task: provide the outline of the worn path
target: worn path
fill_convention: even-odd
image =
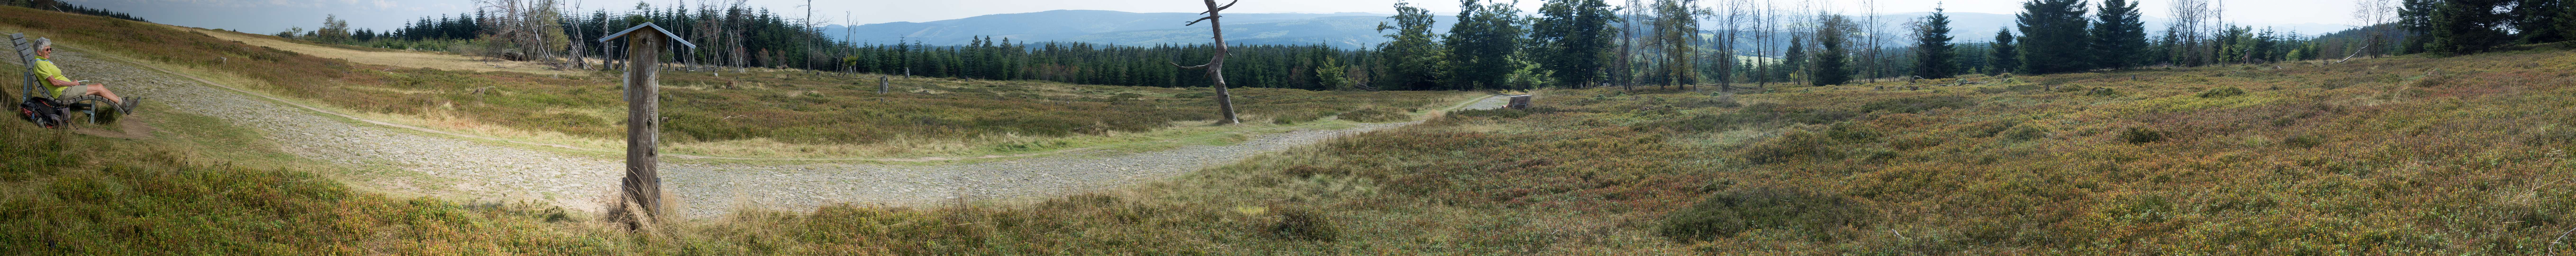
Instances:
[[[393,173],[364,175],[372,179],[358,182],[366,186],[454,199],[504,201],[533,200],[585,211],[599,211],[618,183],[622,159],[575,156],[470,141],[441,134],[349,121],[344,115],[328,114],[180,75],[69,50],[57,53],[56,61],[70,76],[109,84],[122,95],[139,96],[175,111],[212,116],[260,131],[285,151],[304,157]],[[784,164],[665,164],[662,172],[667,191],[678,198],[684,216],[715,217],[738,205],[800,211],[828,203],[903,205],[933,204],[955,200],[1041,196],[1112,187],[1237,161],[1253,155],[1316,142],[1341,135],[1409,125],[1417,122],[1363,124],[1347,129],[1298,131],[1256,136],[1242,143],[1224,146],[1194,145],[1163,151],[1103,156],[1063,155],[978,163],[923,165],[887,165],[852,163]],[[1498,108],[1504,103],[1500,97],[1487,97],[1462,107],[1472,109]]]

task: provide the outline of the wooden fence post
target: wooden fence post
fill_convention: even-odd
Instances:
[[[640,208],[633,212],[643,216],[625,216],[629,229],[638,229],[665,214],[666,209],[661,196],[657,165],[658,128],[661,124],[658,115],[658,67],[659,55],[669,40],[694,49],[694,45],[651,23],[647,23],[598,39],[603,43],[621,37],[628,38],[627,51],[627,68],[623,85],[625,89],[624,98],[629,104],[628,137],[626,160],[626,177],[621,180],[621,200],[614,214],[624,214],[626,204],[631,203]]]

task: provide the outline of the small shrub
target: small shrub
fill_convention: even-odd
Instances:
[[[1804,157],[1823,158],[1828,158],[1830,148],[1828,146],[1832,139],[1822,134],[1802,130],[1791,132],[1775,138],[1751,146],[1739,152],[1739,157],[1748,162],[1755,164],[1761,164],[1780,163]]]
[[[1401,121],[1411,118],[1402,112],[1388,110],[1377,108],[1367,108],[1343,113],[1338,116],[1339,119],[1360,122],[1372,122],[1370,123]]]
[[[2238,96],[2245,94],[2243,90],[2236,87],[2229,86],[2231,87],[2221,87],[2207,90],[2197,95],[2198,97],[2205,98],[2220,98]]]
[[[2096,87],[2098,88],[2093,88],[2087,91],[2084,95],[2089,96],[2116,96],[2119,94],[2115,89],[2106,87]]]
[[[2313,148],[2319,146],[2324,142],[2321,137],[2314,135],[2304,135],[2300,136],[2296,136],[2283,141],[2282,145],[2299,148]]]
[[[1311,177],[1317,175],[1336,175],[1346,173],[1345,171],[1334,168],[1326,168],[1309,165],[1296,165],[1284,169],[1282,172],[1287,175],[1302,178]]]
[[[1479,109],[1461,110],[1449,112],[1447,115],[1461,117],[1480,117],[1498,119],[1512,119],[1524,117],[1530,114],[1530,111],[1515,109],[1502,108],[1500,109]]]
[[[1753,187],[1734,186],[1728,190],[1714,193],[1693,204],[1690,208],[1674,212],[1664,217],[1658,231],[1662,235],[1675,240],[1687,241],[1726,237],[1731,237],[1746,230],[1782,228],[1810,232],[1822,231],[1838,226],[1854,224],[1858,216],[1854,204],[1839,194],[1814,192],[1796,187],[1757,186]]]
[[[2141,127],[2130,127],[2120,135],[2124,141],[2135,144],[2139,144],[2157,142],[2164,140],[2167,135],[2163,132],[2152,129]]]
[[[2456,82],[2454,76],[2446,75],[2437,75],[2435,76],[2428,76],[2416,82],[2413,86],[2420,87],[2436,87],[2444,85],[2451,84]]]
[[[1274,237],[1282,239],[1320,241],[1330,242],[1336,240],[1340,233],[1339,228],[1333,225],[1330,217],[1325,214],[1310,209],[1294,207],[1279,208],[1276,218],[1266,225],[1266,231]]]
[[[1712,97],[1686,101],[1675,107],[1694,108],[1712,107],[1725,108],[1734,108],[1744,106],[1739,101],[1734,98],[1732,94],[1724,94],[1722,93]]]
[[[1895,113],[1916,113],[1927,110],[1942,108],[1952,108],[1972,106],[1976,103],[1963,96],[1923,96],[1894,99],[1864,104],[1861,108],[1861,112],[1868,113],[1888,112]]]
[[[2048,129],[2029,125],[2021,125],[2004,134],[2004,138],[2016,141],[2037,139],[2046,137]]]

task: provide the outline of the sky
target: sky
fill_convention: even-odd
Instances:
[[[138,17],[160,23],[261,33],[271,33],[293,27],[311,28],[319,25],[326,15],[338,15],[358,28],[390,29],[420,17],[470,12],[476,1],[466,0],[65,0],[70,3],[131,13]],[[1205,3],[1192,0],[832,0],[811,2],[816,22],[823,24],[868,24],[892,22],[925,22],[992,14],[1021,13],[1068,9],[1140,12],[1200,12]],[[2224,2],[2228,21],[2261,24],[2284,24],[2305,23],[2348,24],[2352,3],[2348,0],[2240,0]],[[1392,13],[1392,0],[1252,0],[1241,2],[1227,12],[1244,13],[1328,13],[1347,12]],[[1875,2],[1879,13],[1929,12],[1936,4],[1944,5],[1950,12],[2017,13],[2020,1],[2008,0],[1937,1],[1889,0]],[[765,7],[792,17],[801,16],[808,1],[780,0],[747,0],[749,5]],[[595,0],[563,0],[567,7],[578,1],[583,12],[603,8],[631,10],[639,1]],[[1867,2],[1856,0],[1813,1],[1853,15],[1867,11]],[[1453,15],[1460,9],[1455,1],[1417,1],[1411,2],[1436,14]],[[2142,15],[2168,16],[2171,0],[2141,0]],[[694,5],[702,0],[641,0],[661,7],[683,2]],[[1541,1],[1522,0],[1523,10],[1534,11]],[[1800,0],[1775,0],[1783,8],[1794,8]],[[1623,4],[1623,0],[1612,0],[1613,5]]]

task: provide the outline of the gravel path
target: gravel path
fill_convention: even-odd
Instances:
[[[72,77],[106,83],[123,95],[145,97],[153,111],[178,111],[219,117],[263,132],[283,149],[299,156],[361,167],[380,167],[405,172],[359,182],[366,186],[458,199],[504,201],[533,200],[585,211],[599,212],[617,185],[622,160],[575,156],[493,145],[372,125],[361,125],[292,106],[201,83],[196,80],[122,62],[92,58],[81,52],[61,51],[55,60]],[[764,165],[758,164],[664,164],[665,191],[677,197],[684,216],[715,217],[738,205],[798,211],[830,203],[901,205],[933,204],[955,200],[1041,196],[1104,188],[1170,176],[1343,135],[1409,125],[1417,122],[1363,124],[1347,129],[1298,131],[1256,136],[1243,143],[1225,146],[1195,145],[1164,151],[1105,156],[1055,156],[985,163],[930,165],[886,165],[846,163]],[[1503,97],[1487,97],[1465,107],[1473,109],[1498,108],[1505,102]]]

